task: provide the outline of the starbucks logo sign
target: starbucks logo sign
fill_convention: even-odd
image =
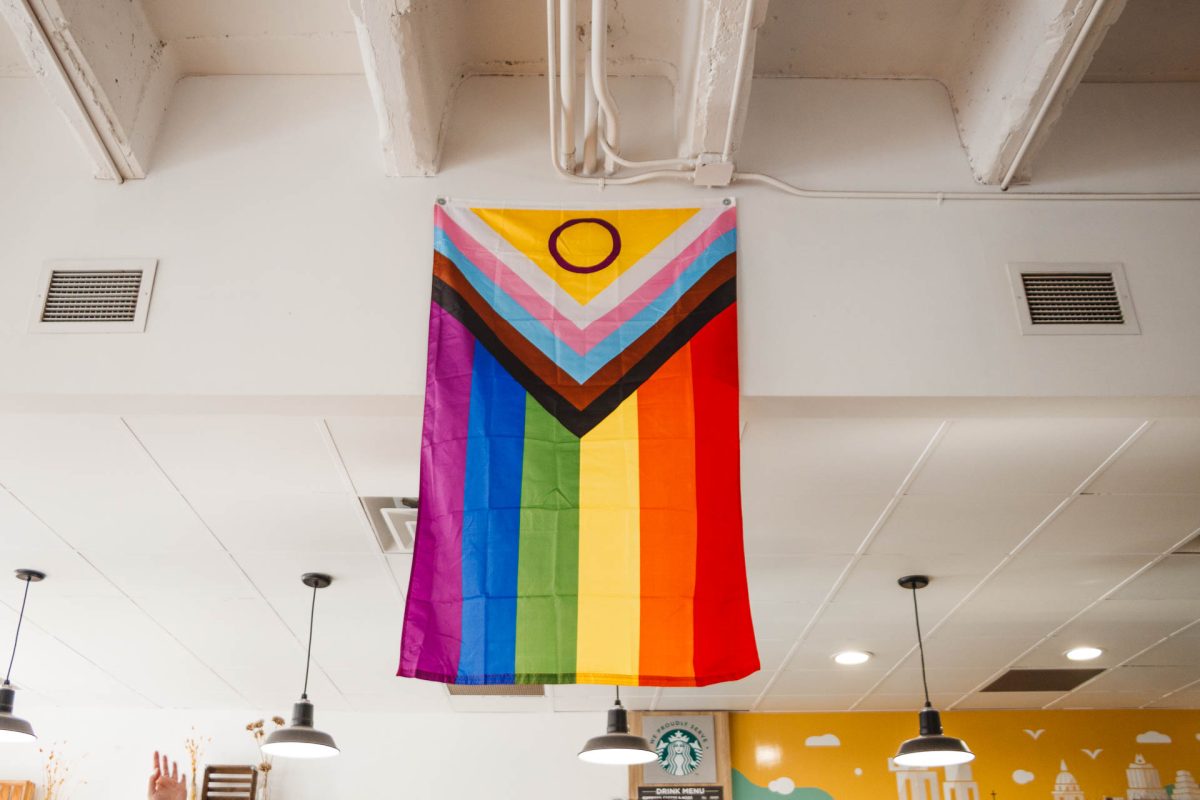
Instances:
[[[698,770],[704,757],[706,738],[702,732],[694,726],[685,724],[677,727],[663,726],[658,730],[652,743],[658,755],[658,764],[663,771],[672,776],[680,777],[692,775]]]

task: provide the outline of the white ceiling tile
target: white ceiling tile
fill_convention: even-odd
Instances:
[[[360,496],[416,496],[418,492],[422,420],[418,417],[378,417],[362,416],[328,418],[327,424],[356,490]]]
[[[754,710],[764,712],[838,711],[848,711],[860,697],[855,694],[835,694],[784,695],[773,693],[763,698]]]
[[[28,509],[6,490],[0,487],[0,552],[11,553],[32,551],[39,552],[48,550],[69,551],[70,547],[57,536]]]
[[[814,604],[774,602],[756,602],[751,600],[751,610],[755,635],[764,639],[778,640],[795,639],[810,619],[818,607]]]
[[[391,713],[438,713],[451,711],[448,696],[443,685],[414,681],[404,682],[397,680],[398,687],[392,691],[373,693],[347,693],[345,697],[351,709],[362,712]],[[419,684],[414,686],[408,686],[403,684]]]
[[[220,675],[236,688],[240,695],[247,698],[253,707],[267,714],[290,718],[292,706],[299,698],[303,687],[304,677],[303,652],[293,658],[281,658],[281,664],[274,669],[256,668],[223,669]],[[310,672],[308,694],[315,707],[319,727],[322,711],[347,710],[350,706],[338,689],[319,668],[315,668]]]
[[[120,596],[120,591],[77,552],[70,550],[53,549],[35,552],[26,551],[0,552],[0,601],[20,602],[22,584],[12,577],[15,570],[25,568],[36,569],[48,575],[46,581],[31,586],[29,607],[32,612],[59,603],[79,605],[74,601],[84,598],[101,597],[114,598]]]
[[[946,694],[953,694],[955,698],[974,690],[990,678],[995,670],[990,667],[971,669],[948,669],[937,667],[928,670],[928,679],[931,691]],[[875,692],[882,694],[893,694],[902,695],[906,693],[913,697],[919,697],[923,691],[920,669],[904,668],[895,671],[876,687]]]
[[[289,551],[309,553],[379,553],[380,549],[369,529],[361,505],[354,496],[347,494],[320,493],[261,494],[249,492],[240,495],[221,493],[216,494],[196,493],[189,498],[199,514],[226,548],[235,553],[248,551],[275,552]]]
[[[1139,421],[1116,419],[1052,419],[1007,418],[1003,419],[967,419],[954,422],[914,481],[909,494],[1041,494],[1064,495],[1074,491],[1137,427]]]
[[[925,644],[927,664],[938,669],[971,670],[988,669],[995,670],[1003,667],[1037,643],[1038,637],[1020,637],[990,636],[976,631],[976,636],[948,636],[939,631],[927,639]],[[905,662],[904,667],[913,668],[919,665],[919,656],[914,652]]]
[[[773,671],[779,668],[795,643],[793,639],[786,639],[778,640],[758,638],[757,647],[761,666],[763,670]]]
[[[757,700],[757,695],[712,695],[708,694],[687,696],[673,694],[669,695],[665,693],[655,705],[655,710],[678,711],[703,711],[714,710],[745,711],[750,709]]]
[[[932,578],[929,586],[919,591],[920,612],[926,628],[944,616],[971,591],[1000,559],[993,554],[960,554],[948,552],[923,554],[865,555],[856,563],[827,613],[832,617],[841,619],[851,631],[858,620],[869,619],[893,624],[896,630],[914,630],[911,592],[900,587],[897,580],[907,575],[922,574]]]
[[[1135,666],[1185,666],[1200,664],[1200,636],[1174,636],[1153,647],[1129,663]]]
[[[0,483],[66,541],[76,547],[106,548],[113,551],[190,552],[216,549],[214,541],[186,503],[117,417],[66,416],[0,417]]]
[[[102,551],[85,551],[81,554],[101,573],[126,593],[140,602],[144,599],[151,605],[160,597],[190,597],[199,602],[223,598],[256,598],[258,594],[246,576],[228,553],[220,551],[171,556],[159,554],[117,553]]]
[[[1106,671],[1087,684],[1081,691],[1106,692],[1156,691],[1160,696],[1200,680],[1200,663],[1181,666],[1124,666]]]
[[[1018,666],[1048,668],[1086,666],[1109,667],[1117,665],[1160,640],[1175,629],[1170,625],[1163,625],[1152,619],[1139,622],[1127,622],[1095,617],[1095,613],[1090,612],[1079,620],[1068,625],[1053,637],[1047,640],[1021,659]],[[1070,649],[1084,646],[1098,647],[1104,651],[1098,659],[1084,663],[1071,662],[1064,654]],[[1108,603],[1102,603],[1098,608],[1103,608]]]
[[[1037,526],[1064,498],[1054,495],[909,495],[901,500],[871,545],[869,554],[908,554],[913,555],[966,554],[1006,555]]]
[[[962,700],[955,706],[955,710],[1022,709],[1040,709],[1062,696],[1063,692],[997,692],[987,693],[981,692],[972,695]]]
[[[411,554],[386,555],[385,557],[389,568],[401,593],[407,597],[410,583],[413,558]]]
[[[847,669],[835,666],[819,670],[799,670],[787,669],[779,673],[777,678],[770,691],[771,695],[795,695],[827,693],[834,694],[861,694],[867,692],[885,675],[886,667],[866,665],[867,669]]]
[[[885,668],[892,666],[915,644],[915,633],[908,631],[897,631],[889,627],[876,636],[869,635],[864,625],[845,626],[828,624],[828,619],[825,624],[819,623],[807,637],[800,643],[787,666],[788,669],[815,670],[834,668],[833,655],[846,650],[866,651],[874,655],[872,660],[862,665],[847,666],[835,665],[840,670],[874,669],[881,666]]]
[[[1200,555],[1175,555],[1163,559],[1120,590],[1118,597],[1130,600],[1187,600],[1200,601]]]
[[[798,603],[814,605],[822,602],[850,561],[850,556],[839,555],[775,556],[758,555],[746,557],[750,597],[756,603]]]
[[[910,691],[897,694],[873,693],[863,698],[855,708],[856,711],[919,711],[923,704],[923,693]],[[960,698],[960,694],[931,692],[931,701],[936,708],[944,708]]]
[[[1161,693],[1150,691],[1117,692],[1097,691],[1079,691],[1065,698],[1052,707],[1056,709],[1073,710],[1102,709],[1136,709],[1160,699]]]
[[[1159,698],[1149,703],[1148,707],[1157,708],[1200,709],[1200,688],[1190,688],[1190,689],[1164,697]]]
[[[540,697],[514,696],[510,697],[466,696],[448,695],[448,701],[452,710],[459,713],[545,713],[553,710],[553,699],[547,696]]]
[[[1089,488],[1096,493],[1124,493],[1147,494],[1176,493],[1200,494],[1200,420],[1192,418],[1158,420]]]
[[[133,416],[126,420],[141,441],[174,482],[186,494],[292,494],[314,492],[350,493],[350,489],[339,472],[325,439],[321,420],[306,417],[256,416],[177,416]]]
[[[190,650],[220,673],[228,669],[261,669],[269,672],[289,667],[303,658],[304,648],[262,598],[207,598],[201,601],[191,597],[171,595],[158,597],[144,607],[155,620],[166,628]]]
[[[847,494],[890,495],[896,492],[941,423],[936,420],[870,419],[760,418],[749,422],[743,441],[743,483],[758,496],[789,499],[799,494]]]
[[[826,494],[776,494],[761,485],[745,483],[743,508],[746,552],[751,555],[854,554],[891,499],[890,495]]]
[[[1168,551],[1200,528],[1200,495],[1085,495],[1077,498],[1033,540],[1025,551],[1031,555],[1050,555],[1076,553],[1120,553],[1159,554]]]

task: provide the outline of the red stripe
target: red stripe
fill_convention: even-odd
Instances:
[[[685,344],[637,390],[640,478],[640,561],[641,583],[639,681],[642,685],[693,686],[693,646],[696,534],[695,436],[690,349]]]
[[[694,658],[697,685],[739,679],[760,669],[750,613],[743,546],[740,490],[738,353],[736,303],[714,318],[691,340],[696,437],[697,545]]]

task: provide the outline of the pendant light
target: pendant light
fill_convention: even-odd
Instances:
[[[25,586],[9,663],[4,680],[0,687],[0,743],[19,743],[36,741],[36,736],[29,722],[13,715],[15,691],[10,681],[28,596],[30,583],[43,581],[47,575],[39,571],[26,569],[16,570],[17,579],[25,582]]]
[[[305,673],[304,688],[299,701],[294,704],[291,725],[272,732],[262,745],[262,751],[268,755],[289,758],[323,758],[336,756],[340,752],[330,735],[314,728],[314,708],[307,695],[311,658],[316,596],[317,590],[328,587],[333,581],[329,575],[318,573],[307,573],[302,576],[302,582],[313,590]]]
[[[939,712],[933,708],[930,700],[916,591],[927,586],[931,580],[926,576],[916,575],[901,578],[898,582],[901,587],[912,591],[915,623],[921,662],[921,670],[925,699],[924,707],[919,713],[919,736],[903,742],[893,760],[896,764],[906,767],[938,767],[962,764],[972,761],[975,757],[963,740],[944,735]]]
[[[617,685],[615,705],[608,711],[607,726],[607,733],[588,740],[579,754],[579,758],[586,762],[605,765],[634,765],[648,763],[657,759],[658,755],[645,738],[630,734],[626,710],[621,703]]]

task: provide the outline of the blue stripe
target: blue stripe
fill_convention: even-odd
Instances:
[[[457,683],[512,683],[515,663],[519,530],[526,407],[525,391],[478,341],[475,348],[468,430],[462,535],[462,644]]]
[[[490,280],[459,250],[441,228],[435,230],[435,250],[451,260],[485,301],[492,305],[497,312],[542,352],[578,382],[583,383],[647,331],[698,281],[719,261],[736,250],[736,229],[731,230],[716,239],[681,273],[680,277],[645,308],[600,342],[582,357],[559,338],[540,320],[533,317],[505,291]]]

